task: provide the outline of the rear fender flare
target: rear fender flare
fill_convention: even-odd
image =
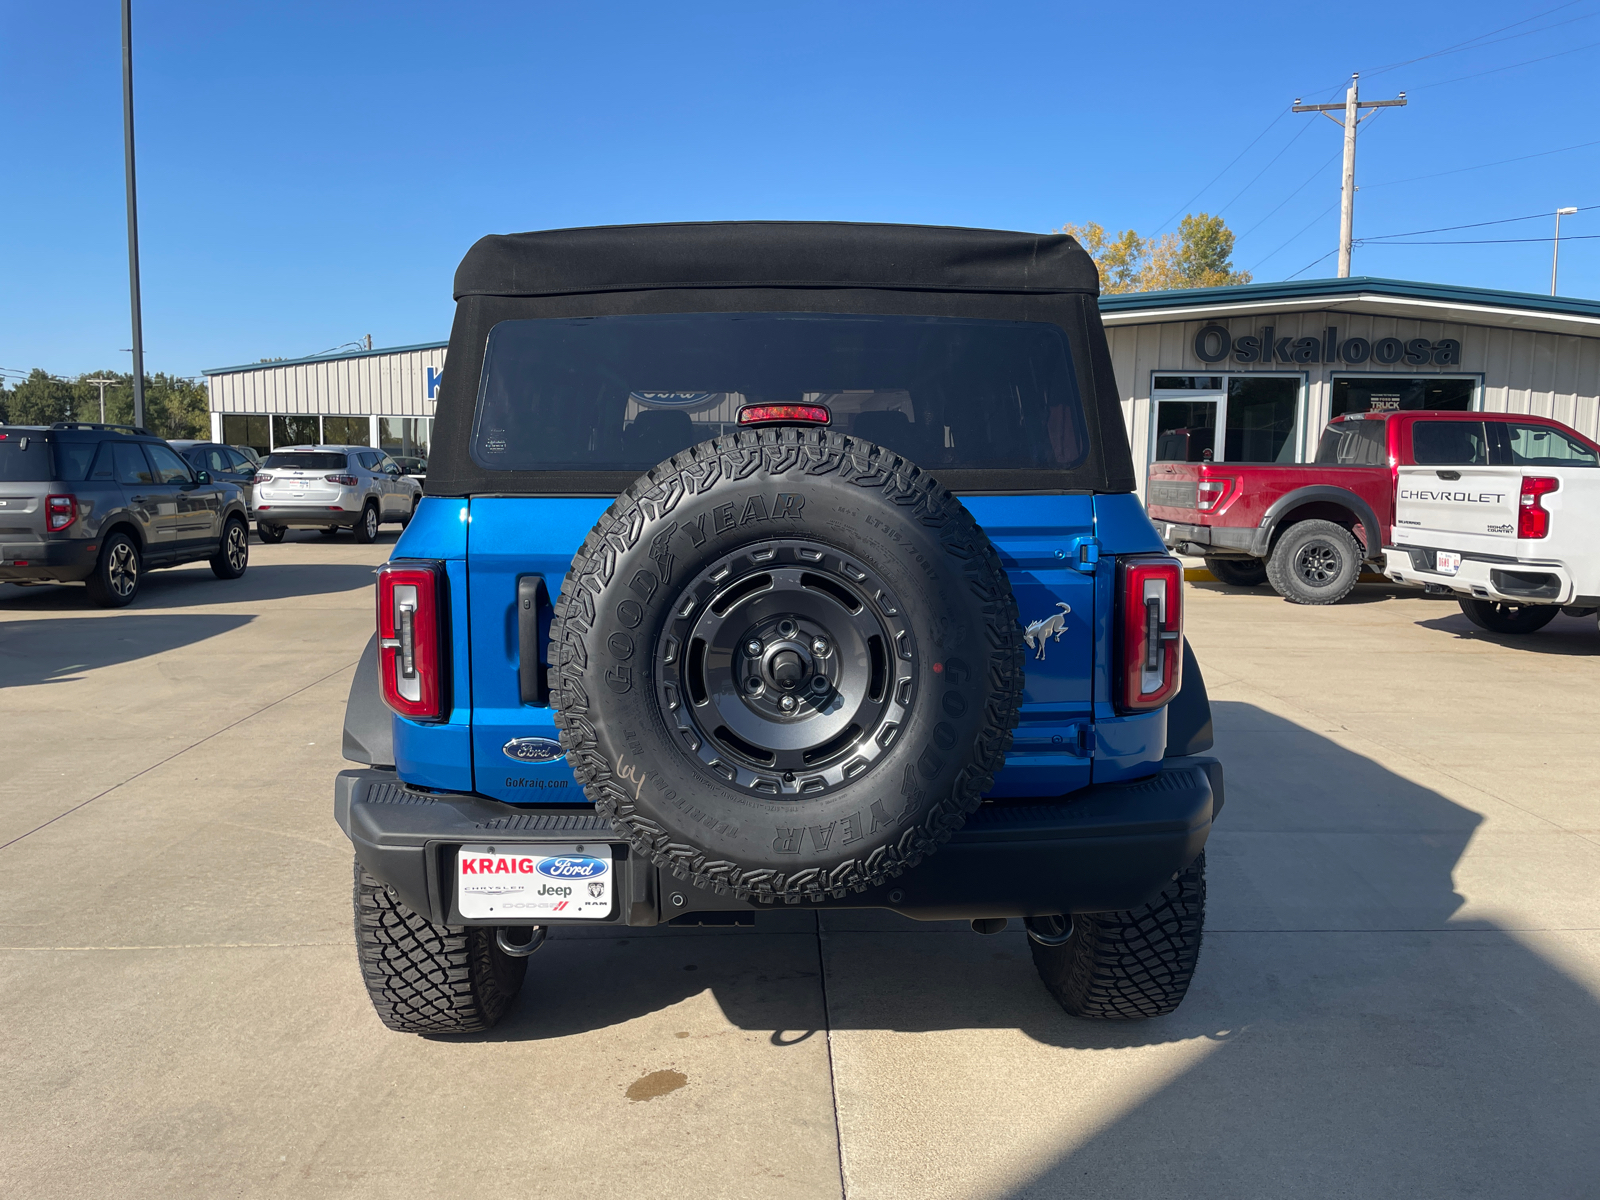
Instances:
[[[1286,516],[1304,505],[1315,503],[1332,504],[1346,509],[1362,527],[1367,557],[1381,556],[1383,547],[1382,527],[1374,510],[1363,498],[1348,489],[1327,484],[1305,486],[1286,493],[1268,508],[1255,532],[1250,548],[1250,555],[1264,559],[1270,552],[1278,529]]]

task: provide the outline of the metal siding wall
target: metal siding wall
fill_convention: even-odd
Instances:
[[[1107,332],[1126,425],[1136,464],[1148,464],[1151,375],[1158,370],[1184,374],[1309,372],[1301,444],[1303,456],[1310,457],[1330,412],[1332,376],[1359,373],[1405,376],[1428,374],[1481,376],[1480,403],[1485,410],[1530,413],[1559,419],[1592,438],[1600,437],[1600,338],[1368,314],[1309,310],[1224,319],[1109,326]],[[1327,326],[1336,326],[1339,340],[1358,336],[1372,343],[1383,337],[1453,339],[1462,343],[1462,363],[1450,367],[1372,364],[1241,364],[1228,360],[1208,365],[1193,354],[1193,338],[1202,327],[1219,323],[1235,338],[1258,334],[1263,325],[1273,325],[1276,338],[1322,337]],[[1141,496],[1145,471],[1139,466]]]
[[[207,376],[211,410],[218,413],[421,417],[433,417],[435,404],[426,397],[426,371],[430,367],[443,371],[447,349],[438,348],[330,359],[323,362],[287,364]]]

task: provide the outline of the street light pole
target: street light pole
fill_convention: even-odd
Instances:
[[[100,424],[104,424],[106,420],[105,399],[105,387],[118,381],[111,379],[89,379],[82,382],[98,385],[99,393]]]
[[[124,114],[125,168],[130,280],[134,424],[141,427],[144,422],[143,350],[138,245],[134,142],[131,13],[131,0],[122,0],[123,98]]]
[[[1564,207],[1556,209],[1555,216],[1555,232],[1552,261],[1552,274],[1550,292],[1552,296],[1556,296],[1558,258],[1559,252],[1560,222],[1562,215],[1573,215],[1579,210],[1575,207]]]

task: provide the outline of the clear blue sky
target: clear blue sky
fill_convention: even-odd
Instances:
[[[452,270],[480,234],[589,224],[740,218],[897,221],[1039,230],[1090,220],[1151,234],[1187,208],[1222,213],[1240,237],[1234,263],[1264,280],[1332,275],[1336,245],[1339,129],[1321,117],[1288,113],[1291,101],[1339,98],[1351,70],[1362,70],[1364,98],[1409,91],[1412,103],[1362,126],[1356,236],[1402,233],[1600,204],[1600,146],[1543,154],[1600,140],[1593,90],[1600,59],[1600,0],[1367,2],[1324,5],[813,3],[802,4],[268,3],[134,0],[146,367],[190,376],[207,367],[318,352],[370,333],[380,347],[447,337]],[[117,5],[114,0],[0,0],[0,116],[7,180],[0,192],[0,367],[67,374],[129,362]],[[1521,244],[1357,247],[1355,273],[1543,292],[1549,287],[1551,217],[1428,238],[1545,238]],[[1562,293],[1600,296],[1600,239],[1562,244]],[[1563,234],[1600,235],[1600,208],[1564,220]],[[1469,48],[1375,73],[1530,18]]]

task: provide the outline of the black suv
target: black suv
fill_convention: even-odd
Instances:
[[[0,582],[31,583],[85,582],[91,597],[105,607],[124,607],[136,597],[145,570],[206,559],[219,579],[242,577],[249,561],[245,495],[237,485],[213,480],[208,470],[193,470],[171,446],[142,427],[62,422],[49,427],[0,426]]]

